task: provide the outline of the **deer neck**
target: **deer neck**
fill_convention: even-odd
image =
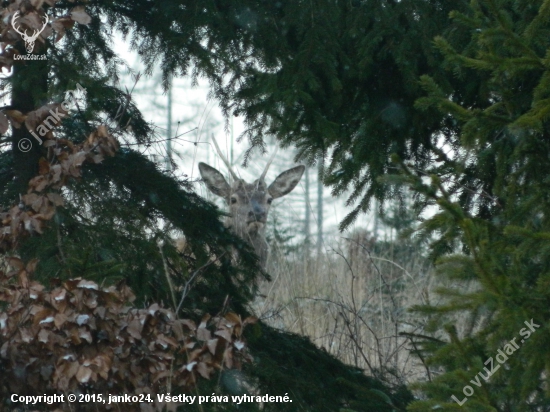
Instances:
[[[259,256],[261,266],[264,270],[267,262],[268,250],[268,243],[267,245],[265,230],[266,232],[265,224],[257,223],[250,224],[246,227],[242,227],[238,225],[235,225],[232,219],[228,218],[225,225],[235,234],[245,241],[254,248],[256,254]]]

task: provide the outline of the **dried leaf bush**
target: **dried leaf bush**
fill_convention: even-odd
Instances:
[[[173,410],[178,404],[157,402],[155,394],[165,392],[180,393],[192,389],[200,377],[208,379],[217,371],[226,368],[240,368],[243,361],[250,360],[242,334],[245,325],[256,321],[253,317],[243,320],[233,312],[213,318],[205,316],[198,326],[190,319],[178,319],[174,312],[154,304],[142,310],[130,306],[135,296],[124,283],[102,289],[97,283],[78,278],[60,282],[51,290],[31,279],[38,260],[26,263],[16,257],[9,257],[7,261],[10,270],[0,271],[0,300],[5,306],[0,312],[0,363],[3,370],[0,391],[4,399],[13,394],[23,395],[103,393],[106,401],[109,394],[150,394],[151,403],[123,405],[125,410],[161,410],[166,406]],[[45,141],[49,160],[40,158],[39,174],[29,182],[28,194],[21,196],[20,204],[0,214],[0,250],[4,253],[14,250],[21,239],[34,234],[40,234],[47,223],[55,214],[56,208],[63,205],[62,188],[70,178],[80,178],[83,163],[99,164],[106,156],[113,157],[118,147],[118,143],[102,124],[80,146],[61,139]],[[97,403],[79,404],[80,410],[97,410]],[[70,403],[50,406],[70,411]],[[111,409],[115,405],[100,405],[99,409]]]

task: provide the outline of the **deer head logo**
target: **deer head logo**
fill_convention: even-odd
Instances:
[[[37,30],[34,30],[33,34],[30,36],[27,35],[27,28],[24,32],[20,31],[20,26],[16,28],[16,20],[20,17],[20,12],[18,11],[13,15],[12,22],[12,26],[15,31],[20,34],[25,43],[26,50],[29,54],[33,52],[35,42],[38,37],[46,27],[49,21],[47,14],[43,16],[45,21],[41,29]]]
[[[251,184],[247,183],[236,174],[228,161],[222,154],[214,138],[214,144],[220,157],[228,168],[234,182],[231,186],[218,170],[202,162],[198,164],[200,173],[208,189],[213,193],[224,198],[230,209],[230,216],[226,222],[226,226],[243,239],[253,246],[260,259],[261,266],[265,269],[268,253],[268,247],[265,237],[265,227],[269,210],[273,200],[284,196],[292,191],[300,180],[305,169],[303,165],[297,166],[282,173],[268,186],[265,182],[265,177],[276,152],[272,155],[260,177]]]

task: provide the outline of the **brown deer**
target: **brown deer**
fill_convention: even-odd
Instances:
[[[247,183],[236,174],[228,161],[222,153],[215,139],[212,139],[219,156],[228,168],[234,182],[230,185],[218,170],[202,162],[198,165],[201,176],[207,187],[214,194],[224,198],[230,210],[230,214],[225,223],[227,227],[250,244],[254,249],[260,260],[261,267],[265,270],[269,250],[265,234],[267,218],[272,201],[285,195],[292,191],[300,180],[305,169],[303,165],[297,166],[283,172],[268,186],[265,181],[265,177],[276,152],[272,155],[260,177],[252,183]]]

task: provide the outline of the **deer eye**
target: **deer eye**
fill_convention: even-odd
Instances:
[[[268,204],[271,204],[273,200],[273,198],[268,198],[267,201]]]
[[[230,203],[233,204],[237,203],[237,198],[235,197],[231,197],[230,199]]]

